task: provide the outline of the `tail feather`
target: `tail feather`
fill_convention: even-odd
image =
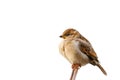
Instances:
[[[107,75],[106,71],[104,70],[102,66],[98,63],[99,64],[96,64],[99,68],[104,74],[105,75]]]

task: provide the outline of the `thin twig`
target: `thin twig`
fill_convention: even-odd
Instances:
[[[70,80],[75,80],[78,70],[78,68],[74,69],[73,68]]]
[[[74,70],[73,68],[72,73],[70,79],[71,80],[72,80],[74,74]]]

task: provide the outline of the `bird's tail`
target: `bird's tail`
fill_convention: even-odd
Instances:
[[[103,67],[98,63],[95,65],[98,66],[100,70],[105,74],[103,75],[107,75],[107,74]]]

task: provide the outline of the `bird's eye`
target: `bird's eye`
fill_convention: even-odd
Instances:
[[[68,33],[67,32],[66,36],[72,35]]]

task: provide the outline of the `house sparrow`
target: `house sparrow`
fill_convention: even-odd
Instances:
[[[92,47],[92,46],[88,40],[80,34],[77,30],[71,28],[66,30],[63,32],[63,34],[59,37],[62,38],[63,38],[63,40],[60,44],[59,49],[60,53],[72,64],[72,68],[73,70],[78,69],[80,67],[85,65],[89,63],[95,66],[98,66],[102,72],[106,75],[108,74],[106,72],[100,64],[97,56],[96,53]],[[73,71],[72,76],[74,73],[74,71]]]

